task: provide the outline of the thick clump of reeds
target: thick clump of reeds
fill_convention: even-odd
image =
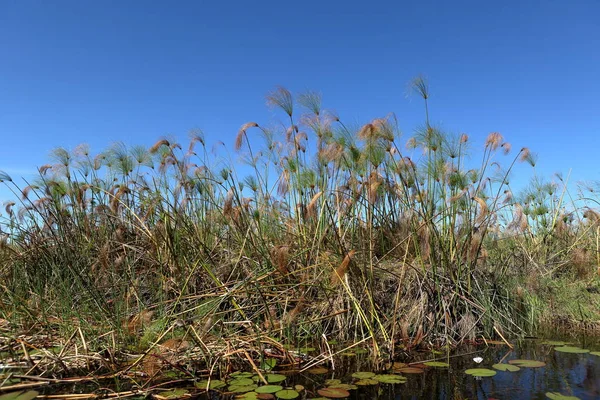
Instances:
[[[514,196],[508,179],[516,162],[535,164],[535,156],[526,148],[514,151],[499,132],[489,134],[478,162],[469,159],[470,138],[466,135],[448,135],[430,123],[427,82],[418,78],[413,86],[425,102],[425,123],[410,137],[403,139],[393,113],[355,128],[345,125],[337,116],[322,109],[320,96],[312,92],[297,97],[281,87],[268,95],[268,102],[282,110],[286,122],[274,129],[251,121],[240,128],[234,144],[245,165],[236,169],[212,154],[199,131],[192,134],[187,148],[164,138],[150,148],[117,144],[94,156],[87,146],[54,150],[52,163],[40,167],[38,180],[20,188],[4,173],[0,178],[21,200],[6,203],[1,224],[0,285],[3,291],[0,313],[19,330],[51,326],[71,336],[74,324],[91,336],[118,346],[132,345],[144,349],[163,338],[167,331],[183,330],[200,344],[244,338],[248,343],[315,341],[321,338],[357,341],[368,339],[375,352],[394,352],[398,345],[457,343],[470,337],[517,334],[537,322],[529,300],[537,282],[525,278],[570,274],[590,280],[597,267],[600,214],[593,208],[584,208],[566,192],[566,182],[545,183],[536,178],[524,195]]]

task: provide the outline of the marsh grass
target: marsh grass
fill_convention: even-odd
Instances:
[[[234,169],[231,164],[213,156],[200,132],[193,132],[186,147],[164,138],[149,148],[118,143],[94,156],[85,144],[71,151],[61,148],[54,150],[51,164],[40,167],[38,179],[20,188],[4,173],[0,179],[20,201],[6,203],[3,215],[0,276],[2,318],[11,322],[15,333],[43,329],[68,339],[77,328],[76,339],[85,347],[135,350],[148,357],[164,339],[181,337],[199,347],[206,366],[232,356],[251,363],[262,358],[265,346],[283,350],[282,342],[300,347],[323,339],[358,342],[367,340],[375,355],[395,356],[396,349],[457,343],[474,337],[519,334],[540,322],[552,296],[543,294],[555,279],[590,287],[598,282],[600,219],[592,186],[587,186],[573,199],[562,176],[548,183],[535,176],[524,194],[514,195],[510,180],[515,164],[524,162],[535,168],[536,156],[526,148],[515,151],[499,132],[488,134],[479,161],[473,161],[470,137],[447,134],[430,123],[429,88],[421,77],[414,82],[415,92],[424,100],[424,122],[412,136],[403,138],[393,113],[353,129],[321,107],[321,99],[315,92],[300,95],[297,103],[290,92],[280,87],[268,95],[268,103],[282,110],[285,122],[275,130],[252,121],[241,126],[233,146],[246,167]]]

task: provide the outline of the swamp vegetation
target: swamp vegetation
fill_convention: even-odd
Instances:
[[[267,358],[279,366],[301,363],[301,347],[316,346],[319,354],[309,360],[316,365],[330,363],[333,358],[332,342],[363,345],[376,360],[398,360],[413,350],[433,349],[486,338],[505,342],[550,324],[596,331],[600,325],[600,221],[598,184],[580,184],[574,192],[567,178],[557,174],[550,182],[535,175],[536,156],[526,147],[513,148],[499,132],[489,133],[477,160],[467,134],[449,135],[430,123],[428,83],[418,78],[412,87],[424,102],[424,122],[409,138],[403,136],[393,113],[354,128],[322,108],[320,96],[311,92],[295,97],[282,87],[268,94],[268,103],[277,107],[285,121],[273,128],[253,121],[242,125],[233,144],[244,165],[234,169],[222,143],[209,148],[201,132],[193,132],[187,145],[163,138],[149,148],[118,143],[96,155],[85,145],[52,151],[52,162],[39,168],[39,178],[22,186],[1,172],[0,180],[19,200],[6,202],[1,218],[0,267],[0,346],[7,351],[17,345],[32,373],[58,378],[85,373],[104,375],[138,372],[146,381],[170,369],[193,375],[226,373],[243,368],[261,370]],[[511,172],[522,162],[532,167],[532,181],[523,191],[513,193]],[[45,351],[44,364],[32,360],[33,351]],[[187,365],[172,354],[194,353]]]

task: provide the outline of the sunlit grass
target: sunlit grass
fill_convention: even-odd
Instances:
[[[119,143],[94,156],[85,144],[73,150],[55,149],[51,163],[40,167],[38,179],[19,188],[6,173],[0,179],[21,201],[6,203],[1,222],[0,286],[4,293],[0,309],[3,318],[14,321],[16,329],[54,324],[68,337],[74,320],[87,332],[117,345],[147,348],[167,331],[183,333],[198,342],[248,338],[260,347],[264,340],[289,342],[318,341],[321,336],[356,342],[368,338],[374,350],[394,352],[395,344],[453,343],[479,335],[517,334],[540,322],[540,278],[597,283],[600,229],[597,199],[585,188],[573,198],[562,178],[549,183],[535,176],[527,190],[515,195],[509,179],[515,164],[523,161],[535,167],[536,157],[526,146],[515,151],[499,132],[490,133],[476,158],[468,135],[450,135],[430,124],[427,82],[417,78],[414,89],[425,101],[424,123],[410,137],[402,137],[395,115],[387,115],[353,129],[322,108],[320,97],[314,93],[302,94],[296,103],[291,93],[280,87],[268,95],[269,103],[281,109],[286,121],[280,129],[269,129],[256,122],[242,124],[233,146],[248,167],[236,169],[212,155],[200,132],[193,133],[185,146],[163,138],[148,149]]]

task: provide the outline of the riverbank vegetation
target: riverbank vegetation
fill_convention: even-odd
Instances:
[[[267,348],[285,355],[285,345],[299,347],[335,341],[366,344],[376,356],[395,357],[401,349],[459,343],[465,339],[510,337],[534,331],[541,324],[548,321],[599,327],[600,219],[596,186],[581,186],[574,192],[567,188],[568,178],[557,176],[548,182],[536,176],[524,191],[513,192],[511,171],[521,162],[535,167],[536,157],[527,147],[514,148],[500,132],[489,133],[481,150],[472,146],[468,134],[448,135],[430,123],[427,82],[416,78],[413,87],[424,103],[423,125],[411,135],[401,135],[396,117],[391,114],[354,128],[323,109],[317,93],[293,95],[281,87],[267,95],[269,103],[279,108],[284,122],[275,128],[251,121],[243,125],[231,143],[244,165],[236,168],[218,156],[225,154],[225,146],[207,144],[200,132],[191,133],[189,144],[163,138],[149,148],[118,143],[95,155],[85,144],[70,151],[60,147],[52,152],[52,162],[39,168],[39,178],[21,187],[5,173],[0,178],[19,200],[6,202],[0,223],[3,236],[0,249],[1,327],[7,338],[51,332],[65,343],[77,343],[81,351],[138,352],[135,365],[155,368],[143,361],[159,347],[191,346],[207,367],[226,356],[256,363]]]

